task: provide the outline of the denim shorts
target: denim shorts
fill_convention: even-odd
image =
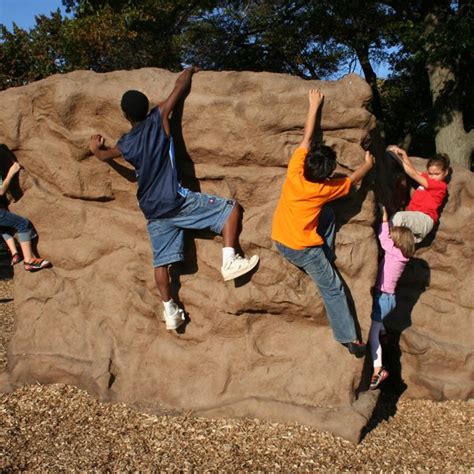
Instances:
[[[374,294],[372,314],[371,319],[377,322],[382,322],[385,317],[392,312],[396,305],[396,300],[395,295],[375,290]]]
[[[224,226],[236,204],[234,200],[227,199],[195,192],[189,192],[183,204],[173,216],[151,220],[148,223],[147,228],[152,246],[154,267],[164,266],[184,259],[184,229],[209,229],[220,235]]]
[[[22,216],[12,213],[5,209],[0,209],[0,232],[5,241],[6,240],[12,239],[14,234],[17,233],[20,242],[30,241],[37,236],[37,235],[30,221]]]

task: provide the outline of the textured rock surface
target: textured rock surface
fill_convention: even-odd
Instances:
[[[374,406],[374,394],[357,395],[366,384],[362,365],[333,340],[320,299],[310,279],[285,262],[272,247],[269,228],[289,156],[301,137],[306,111],[306,93],[311,83],[282,75],[245,73],[199,73],[184,106],[181,126],[174,133],[185,182],[191,187],[238,199],[246,210],[241,241],[244,250],[261,255],[260,269],[246,282],[224,283],[220,277],[220,238],[204,234],[189,234],[187,262],[173,269],[175,286],[191,321],[182,334],[167,333],[159,318],[161,309],[154,286],[150,252],[145,223],[136,203],[133,173],[123,160],[112,166],[90,157],[87,145],[90,134],[100,131],[111,145],[128,127],[117,106],[123,92],[132,87],[143,91],[156,103],[170,92],[176,76],[162,70],[148,69],[104,74],[81,72],[58,76],[0,94],[0,140],[9,146],[25,168],[20,180],[23,195],[11,209],[30,218],[41,233],[40,252],[54,262],[54,268],[34,275],[15,270],[16,330],[9,349],[9,380],[13,386],[32,381],[74,383],[108,400],[119,400],[153,409],[186,409],[208,416],[255,416],[281,421],[300,421],[356,441]],[[461,303],[459,295],[465,279],[454,292],[446,277],[456,263],[448,254],[438,283],[433,268],[430,288],[419,301],[432,301],[431,286],[452,298],[455,311],[447,309],[442,326],[433,325],[436,303],[427,314],[424,305],[422,324],[402,334],[402,348],[412,351],[401,359],[413,394],[423,396],[466,396],[464,372],[457,379],[453,367],[470,347],[454,336],[455,324],[468,324],[470,302]],[[367,334],[371,304],[370,291],[377,267],[377,247],[372,228],[374,216],[374,194],[363,187],[335,205],[340,228],[337,237],[337,265],[349,287],[363,335]],[[340,150],[340,171],[352,169],[361,162],[375,121],[365,108],[370,98],[369,87],[353,74],[339,81],[317,83],[326,96],[321,121],[325,141]],[[433,336],[449,365],[445,377],[428,385],[419,377],[425,368],[440,377],[439,362],[427,356]],[[467,175],[461,184],[455,209],[446,208],[445,214],[466,212],[460,200],[467,196]],[[446,238],[437,244],[468,251],[448,230]],[[434,246],[425,257],[440,262]],[[460,389],[441,390],[455,379]],[[448,219],[443,217],[438,239]],[[417,317],[418,304],[411,317]]]

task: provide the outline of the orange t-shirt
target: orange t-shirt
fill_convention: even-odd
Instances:
[[[323,245],[323,240],[317,232],[317,228],[321,209],[325,203],[347,195],[350,191],[351,183],[350,178],[330,179],[316,183],[305,180],[303,172],[304,163],[308,150],[304,148],[297,148],[291,157],[279,201],[273,217],[272,230],[272,239],[290,248],[297,250],[302,250],[308,247]]]

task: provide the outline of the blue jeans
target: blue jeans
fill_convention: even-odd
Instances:
[[[29,220],[16,214],[10,212],[5,209],[0,209],[0,231],[4,239],[7,240],[12,239],[15,232],[18,234],[18,238],[20,242],[30,241],[37,236]]]
[[[375,289],[374,295],[371,319],[378,322],[383,322],[384,318],[393,311],[396,305],[396,298],[394,294],[386,293]]]
[[[309,247],[303,250],[295,250],[276,242],[277,249],[288,261],[302,269],[313,279],[319,290],[325,306],[328,320],[336,340],[342,343],[348,343],[357,339],[354,321],[349,310],[343,285],[333,267],[331,263],[334,255],[333,248],[335,233],[335,223],[334,212],[329,208],[325,207],[321,214],[318,227],[318,232],[326,243],[321,246]]]

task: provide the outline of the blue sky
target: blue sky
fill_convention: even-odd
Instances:
[[[66,13],[61,0],[0,0],[0,23],[3,23],[11,31],[13,22],[24,29],[28,29],[34,26],[35,22],[35,16],[41,14],[49,15],[50,12],[60,8],[63,13]],[[375,64],[374,62],[373,66],[377,74],[381,78],[386,77],[389,71],[388,64]],[[363,76],[360,65],[356,65],[355,72]]]
[[[35,15],[44,14],[48,15],[51,11],[55,11],[59,7],[64,14],[65,10],[62,4],[61,0],[0,0],[0,23],[4,24],[11,32],[13,22],[17,22],[17,25],[25,29],[33,27],[35,23]]]

